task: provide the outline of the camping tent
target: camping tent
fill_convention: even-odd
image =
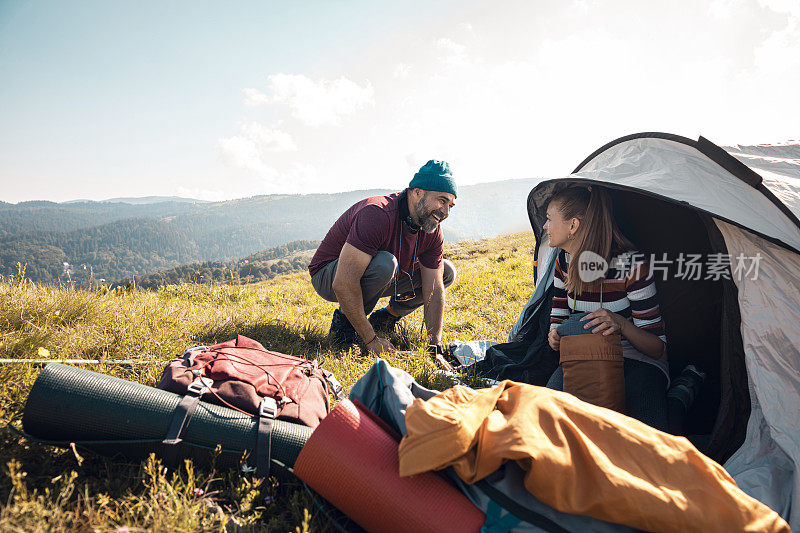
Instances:
[[[541,335],[549,313],[555,249],[548,246],[542,230],[547,202],[556,191],[575,183],[606,186],[613,201],[615,217],[622,230],[649,259],[661,260],[662,271],[654,272],[667,334],[671,373],[674,377],[686,364],[693,363],[709,373],[703,391],[690,412],[686,431],[704,452],[724,465],[743,490],[775,509],[796,529],[800,529],[800,330],[800,142],[771,145],[720,147],[701,137],[698,141],[663,133],[641,133],[614,140],[587,157],[568,177],[538,182],[528,197],[528,212],[536,240],[536,289],[511,332],[510,342]],[[701,256],[693,262],[706,268],[687,276],[689,256]]]

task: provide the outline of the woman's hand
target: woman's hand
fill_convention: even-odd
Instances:
[[[552,349],[559,352],[560,344],[560,336],[554,327],[553,329],[550,330],[548,337],[548,341]]]
[[[587,315],[580,320],[585,323],[583,329],[591,329],[591,333],[601,333],[606,336],[617,332],[621,333],[624,326],[631,323],[620,315],[602,308]]]
[[[585,329],[593,328],[590,333],[597,333],[602,332],[603,335],[609,335],[616,332],[620,332],[637,350],[649,357],[659,360],[665,356],[666,345],[659,337],[648,331],[641,329],[620,315],[605,309],[601,309],[585,316],[582,320],[586,322]]]

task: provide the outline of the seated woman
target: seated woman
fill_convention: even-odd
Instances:
[[[665,334],[658,303],[655,282],[649,278],[649,265],[617,227],[612,215],[610,197],[601,187],[573,187],[558,192],[549,203],[545,227],[551,246],[563,249],[565,253],[560,253],[555,266],[554,287],[549,344],[554,350],[559,351],[561,337],[556,329],[572,312],[589,312],[582,320],[584,333],[621,334],[625,390],[626,414],[661,430],[667,430],[667,401],[668,371]],[[577,259],[585,252],[593,252],[606,260],[610,267],[603,279],[587,282],[581,279]],[[559,366],[546,386],[563,390],[563,369]]]

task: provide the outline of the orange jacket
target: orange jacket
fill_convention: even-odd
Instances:
[[[700,453],[687,439],[666,434],[625,415],[581,401],[569,394],[531,385],[505,381],[490,388],[477,390],[456,386],[426,401],[416,399],[405,414],[407,433],[399,447],[400,476],[406,476],[453,466],[457,474],[467,483],[476,482],[498,469],[505,460],[514,460],[527,471],[525,486],[540,501],[562,512],[580,514],[649,531],[716,531],[789,532],[789,526],[777,513],[739,489],[729,474],[718,464]]]

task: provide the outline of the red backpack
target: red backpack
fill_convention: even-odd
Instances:
[[[329,390],[333,391],[337,398],[343,399],[342,388],[331,373],[321,368],[317,363],[295,356],[268,350],[255,340],[240,335],[235,339],[208,347],[202,346],[190,348],[183,354],[170,362],[164,370],[158,388],[184,395],[193,393],[206,401],[228,406],[255,416],[259,414],[265,399],[274,399],[275,418],[305,425],[314,428],[330,412]]]

